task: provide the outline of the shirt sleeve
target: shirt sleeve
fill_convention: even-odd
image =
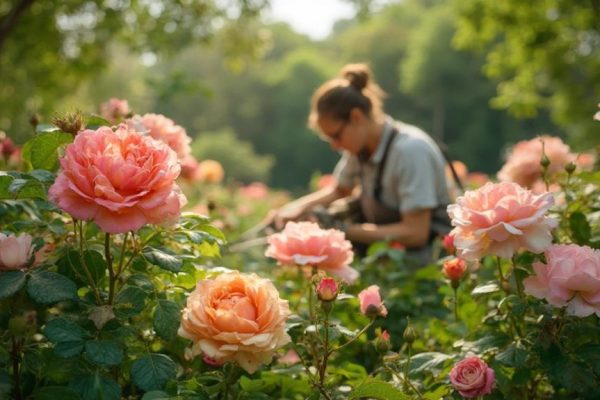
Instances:
[[[358,180],[360,177],[360,167],[358,159],[354,156],[347,152],[344,152],[341,157],[334,169],[333,175],[337,182],[340,187],[352,188],[356,185]]]
[[[395,161],[395,165],[399,174],[397,190],[398,197],[400,201],[400,211],[401,213],[422,209],[432,209],[438,206],[438,202],[436,193],[436,164],[435,159],[428,144],[420,140],[411,140],[404,146],[398,157]]]

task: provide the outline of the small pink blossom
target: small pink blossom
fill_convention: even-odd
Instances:
[[[546,216],[547,211],[553,206],[554,200],[551,193],[536,195],[514,183],[508,182],[504,182],[497,184],[489,183],[475,191],[468,191],[462,196],[457,199],[456,204],[448,205],[448,213],[455,228],[451,232],[454,238],[454,244],[457,249],[457,255],[466,260],[475,260],[487,255],[494,255],[505,258],[511,258],[519,249],[523,248],[535,253],[542,253],[551,243],[552,239],[551,230],[558,225],[557,220]]]
[[[498,173],[498,177],[501,181],[514,182],[524,187],[531,188],[535,182],[541,179],[542,175],[542,168],[540,162],[544,153],[550,161],[548,168],[548,174],[550,178],[563,171],[566,164],[575,160],[575,155],[570,152],[570,148],[559,137],[543,136],[526,141],[518,142],[512,149],[507,158],[507,161]]]
[[[246,186],[240,187],[240,194],[244,197],[255,200],[260,200],[266,198],[268,194],[268,186],[261,182],[254,182]]]
[[[368,316],[387,316],[387,310],[382,301],[379,291],[379,287],[376,285],[371,285],[366,289],[362,290],[358,295],[360,306],[361,313]]]
[[[442,244],[442,245],[445,250],[447,254],[454,255],[456,252],[456,248],[454,245],[454,237],[450,234],[446,234],[443,239]]]
[[[32,237],[27,234],[22,234],[18,236],[7,235],[0,233],[0,271],[20,270],[29,267],[33,261],[33,256]]]
[[[539,262],[533,263],[534,275],[523,280],[525,292],[535,297],[546,299],[548,303],[556,307],[567,307],[567,313],[580,317],[585,317],[594,313],[600,317],[600,251],[588,247],[571,244],[569,245],[552,245],[545,251],[546,264]]]
[[[276,259],[283,265],[311,266],[316,267],[332,274],[342,279],[348,283],[352,283],[359,276],[358,272],[349,266],[353,259],[352,245],[345,237],[344,233],[334,229],[323,230],[316,223],[308,222],[288,222],[282,232],[271,235],[268,239],[269,246],[266,251],[265,255]]]
[[[97,130],[86,130],[79,133],[72,144],[68,145],[60,162],[62,168],[55,182],[49,189],[49,199],[78,220],[94,220],[105,233],[121,233],[137,230],[146,224],[170,224],[176,222],[180,214],[181,207],[186,203],[186,199],[175,182],[180,170],[175,153],[164,144],[127,128],[126,124],[122,124],[114,131],[107,127],[102,127]]]
[[[101,104],[100,108],[102,116],[112,124],[115,124],[122,121],[131,111],[127,100],[115,98],[111,98],[106,102]]]
[[[482,360],[476,356],[470,356],[455,364],[450,373],[450,380],[454,389],[458,391],[460,395],[466,398],[471,398],[483,396],[491,393],[495,383],[495,372]]]
[[[279,358],[278,362],[285,365],[293,365],[298,363],[302,361],[301,360],[297,352],[293,349],[289,349],[286,353],[286,354]]]

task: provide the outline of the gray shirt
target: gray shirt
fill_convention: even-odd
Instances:
[[[362,165],[363,180],[361,177],[361,165],[357,156],[344,152],[334,171],[334,175],[339,185],[343,187],[352,187],[357,184],[361,184],[362,190],[372,194],[374,189],[378,166],[383,156],[385,143],[392,131],[392,125],[395,125],[399,133],[391,145],[381,179],[382,186],[381,201],[388,207],[398,209],[401,214],[420,209],[440,209],[445,207],[450,201],[445,175],[445,160],[438,146],[427,134],[417,127],[388,118],[385,123],[383,134],[377,149],[370,159]]]

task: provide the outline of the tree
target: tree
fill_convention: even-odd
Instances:
[[[566,128],[578,144],[592,144],[597,142],[597,128],[592,120],[600,91],[600,1],[549,0],[541,2],[531,2],[515,0],[505,0],[498,2],[482,0],[455,1],[459,15],[458,26],[455,42],[459,47],[483,51],[486,55],[485,73],[500,82],[493,103],[496,107],[506,109],[520,117],[533,117],[541,110],[549,109],[554,120]]]
[[[251,49],[259,40],[248,35],[243,28],[245,24],[255,18],[260,10],[266,5],[266,0],[232,0],[228,2],[163,0],[148,2],[135,1],[73,0],[59,1],[7,0],[0,2],[0,74],[2,81],[0,92],[0,127],[6,130],[13,136],[23,137],[29,115],[35,112],[47,114],[67,95],[77,89],[82,82],[96,76],[112,62],[111,51],[113,43],[123,43],[132,53],[150,56],[175,53],[181,48],[193,42],[206,42],[211,39],[217,25],[225,26],[229,31],[230,38],[235,42],[241,35],[245,39],[241,48],[238,44],[227,47],[233,52]]]

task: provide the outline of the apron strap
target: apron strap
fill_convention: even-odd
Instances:
[[[385,145],[384,152],[381,160],[378,166],[377,174],[375,178],[375,183],[373,195],[376,200],[380,203],[382,203],[381,199],[382,185],[382,180],[383,172],[389,152],[391,144],[398,134],[398,131],[396,127],[393,127],[391,134],[388,136],[387,141]]]

